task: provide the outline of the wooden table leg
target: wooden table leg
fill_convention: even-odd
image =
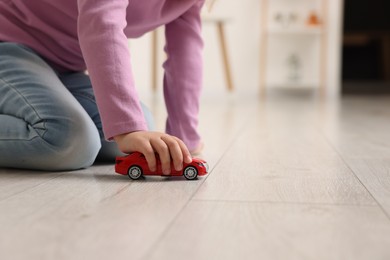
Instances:
[[[223,22],[217,22],[218,32],[219,36],[219,40],[222,53],[223,62],[224,66],[225,78],[226,78],[227,86],[229,91],[233,91],[234,89],[233,81],[232,78],[230,65],[229,60],[226,43],[224,28],[224,26]]]

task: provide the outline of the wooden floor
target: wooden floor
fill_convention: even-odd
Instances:
[[[56,173],[31,172],[18,170],[0,169],[0,259],[170,259],[284,259],[390,259],[390,97],[356,97],[322,100],[308,94],[276,93],[261,101],[257,96],[239,96],[205,97],[202,106],[200,127],[206,146],[202,156],[209,161],[211,171],[209,175],[196,181],[186,181],[181,178],[147,178],[141,181],[130,181],[127,177],[115,174],[113,165],[97,165],[81,171]],[[160,103],[152,108],[156,116],[158,126],[162,128],[164,117]]]

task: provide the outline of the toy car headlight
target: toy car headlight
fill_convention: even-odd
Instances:
[[[198,165],[205,168],[208,173],[209,167],[209,165],[205,162],[203,163],[198,163]]]
[[[203,163],[204,167],[205,167],[207,172],[209,172],[209,167],[208,163]]]

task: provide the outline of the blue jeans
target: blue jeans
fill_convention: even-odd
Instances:
[[[0,167],[4,167],[54,171],[61,170],[72,170],[89,167],[93,164],[96,158],[113,162],[115,157],[121,154],[114,142],[105,141],[103,137],[101,120],[99,115],[89,77],[83,72],[60,73],[56,71],[35,52],[24,45],[14,43],[0,42]],[[152,117],[149,111],[143,106],[145,116],[150,128],[152,128]]]

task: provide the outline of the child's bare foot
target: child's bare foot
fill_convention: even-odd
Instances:
[[[203,150],[204,146],[204,143],[203,142],[199,142],[201,143],[194,149],[190,151],[191,155],[194,156],[199,156]]]

